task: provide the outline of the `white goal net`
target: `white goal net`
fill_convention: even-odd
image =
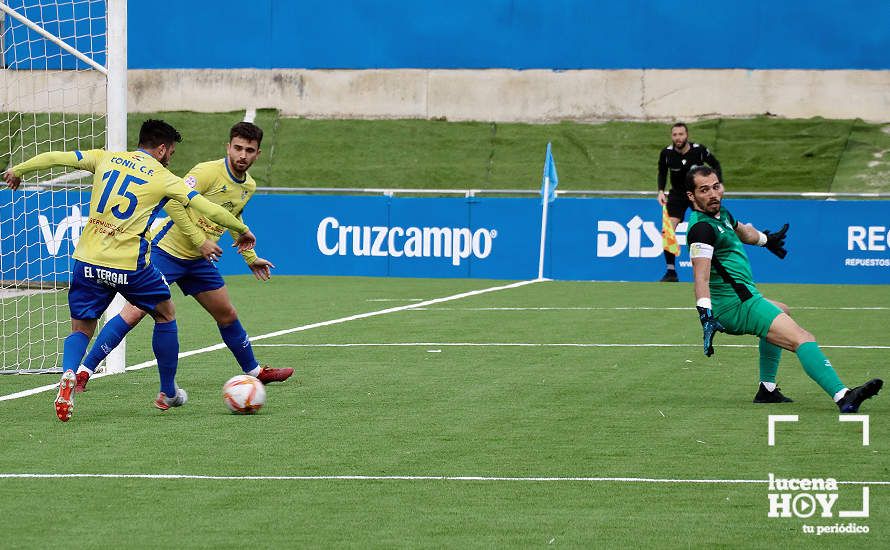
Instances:
[[[116,53],[109,45],[109,10],[125,8],[125,0],[0,0],[2,64],[0,71],[0,166],[4,170],[41,152],[81,150],[110,147],[115,140],[117,147],[125,148],[125,98],[110,98],[118,85],[111,79],[114,59],[123,60],[123,87],[125,93],[125,51]],[[53,169],[30,174],[19,191],[0,190],[0,373],[59,372],[63,341],[71,330],[67,299],[70,259],[88,215],[90,173]]]

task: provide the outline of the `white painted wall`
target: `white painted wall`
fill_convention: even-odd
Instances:
[[[106,99],[105,76],[95,71],[30,71],[0,70],[0,107],[1,111],[28,112],[102,113],[106,111]]]
[[[494,69],[486,70],[132,70],[128,72],[129,112],[180,110],[214,112],[261,108],[279,108],[285,116],[319,118],[437,118],[507,122],[598,121],[612,119],[643,120],[691,119],[714,116],[750,116],[768,113],[784,117],[860,118],[877,122],[890,121],[890,71],[716,70],[633,70],[523,71]],[[0,71],[0,97],[4,111],[30,111],[99,112],[104,108],[104,89],[91,86],[92,73]]]
[[[767,113],[790,118],[821,116],[828,118],[861,118],[872,121],[890,121],[890,71],[716,70],[582,70],[568,71],[495,69],[491,70],[177,70],[130,70],[130,111],[145,112],[164,110],[229,111],[248,107],[281,109],[284,115],[326,118],[435,118],[511,122],[593,121],[608,119],[690,119],[717,115],[742,117]]]

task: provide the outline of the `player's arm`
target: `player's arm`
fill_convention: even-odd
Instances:
[[[271,279],[271,269],[275,267],[271,262],[263,258],[255,257],[248,265],[257,280],[264,281]]]
[[[696,299],[696,306],[703,329],[703,348],[705,355],[709,357],[714,353],[713,344],[713,339],[716,332],[725,332],[724,328],[716,319],[713,314],[709,287],[711,266],[716,239],[716,235],[712,226],[705,222],[699,222],[694,225],[687,234],[689,245],[690,257],[692,262],[694,279],[694,291]]]
[[[740,240],[746,244],[764,247],[783,260],[787,254],[785,247],[785,239],[789,224],[785,223],[779,231],[773,232],[767,230],[762,232],[758,230],[752,225],[739,222],[736,222],[734,229]]]
[[[57,166],[62,166],[94,172],[97,161],[97,157],[101,154],[100,150],[82,152],[77,150],[68,152],[52,151],[39,154],[28,160],[14,166],[4,172],[4,179],[10,189],[15,190],[20,186],[22,177],[28,173]]]
[[[192,220],[185,209],[182,204],[176,201],[168,201],[164,207],[165,211],[180,230],[196,248],[200,247],[206,239],[206,234],[201,230],[197,226]]]
[[[196,192],[191,190],[188,205],[214,222],[238,233],[238,237],[233,246],[237,247],[239,252],[252,249],[256,243],[256,238],[246,225],[228,211],[222,207],[213,203]]]
[[[705,304],[710,310],[710,292],[709,288],[711,265],[716,237],[713,227],[705,222],[699,222],[692,226],[686,235],[689,246],[690,258],[692,262],[694,278],[694,291],[697,305]]]
[[[663,149],[660,155],[658,165],[658,176],[657,180],[658,196],[658,200],[662,205],[666,204],[665,191],[667,183],[667,175],[668,171],[667,158],[667,150]]]
[[[255,250],[245,250],[240,253],[257,280],[264,281],[271,279],[271,269],[275,267],[271,262],[263,258],[258,257]],[[239,238],[239,234],[230,230],[229,232],[235,242]],[[243,217],[239,214],[238,218],[243,222]]]
[[[252,249],[255,245],[256,241],[255,237],[246,225],[228,211],[220,206],[213,203],[185,184],[183,180],[168,172],[166,176],[165,187],[166,196],[178,202],[182,205],[192,207],[199,213],[204,215],[212,221],[238,233],[240,238],[232,245],[237,247],[239,252],[245,250]]]
[[[740,222],[736,222],[734,229],[735,232],[741,241],[746,244],[753,245],[760,245],[759,243],[763,234],[750,224]],[[765,236],[763,236],[763,240],[765,241]]]
[[[194,247],[207,261],[217,261],[222,254],[222,250],[214,240],[208,239],[205,232],[198,228],[189,215],[184,207],[178,201],[169,201],[165,204],[164,209],[179,229],[181,233],[187,237]]]
[[[251,249],[249,250],[245,250],[240,253],[242,257],[245,261],[248,266],[250,266],[258,259],[258,255],[256,254],[255,250]],[[230,229],[229,232],[232,237],[233,241],[237,241],[241,234],[237,232]],[[243,218],[240,213],[237,217],[242,223],[244,222]]]

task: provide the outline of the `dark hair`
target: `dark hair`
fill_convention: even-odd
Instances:
[[[170,146],[175,142],[182,142],[182,137],[178,131],[171,125],[162,120],[148,119],[142,125],[140,129],[138,146],[144,148],[152,149],[163,144]]]
[[[258,146],[261,145],[263,134],[263,130],[255,124],[248,122],[239,122],[232,127],[230,131],[230,142],[234,137],[239,137],[248,141],[256,141]]]
[[[685,183],[687,191],[694,193],[695,187],[694,178],[698,176],[706,177],[716,172],[713,169],[705,165],[693,165],[690,169],[686,176]]]
[[[677,122],[673,124],[672,129],[675,128],[680,127],[684,128],[687,132],[688,134],[688,129],[687,125],[683,122]]]

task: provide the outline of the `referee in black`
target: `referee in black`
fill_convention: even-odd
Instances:
[[[688,142],[688,128],[685,123],[677,122],[672,126],[671,131],[672,144],[662,150],[658,163],[658,202],[662,205],[667,205],[667,210],[672,226],[675,230],[678,224],[684,219],[685,213],[690,204],[686,194],[685,185],[685,177],[692,166],[708,164],[715,172],[719,180],[723,181],[721,168],[719,162],[704,145]],[[666,251],[664,253],[667,269],[660,282],[678,282],[675,261],[675,255]],[[670,175],[671,190],[665,193],[668,172]]]

